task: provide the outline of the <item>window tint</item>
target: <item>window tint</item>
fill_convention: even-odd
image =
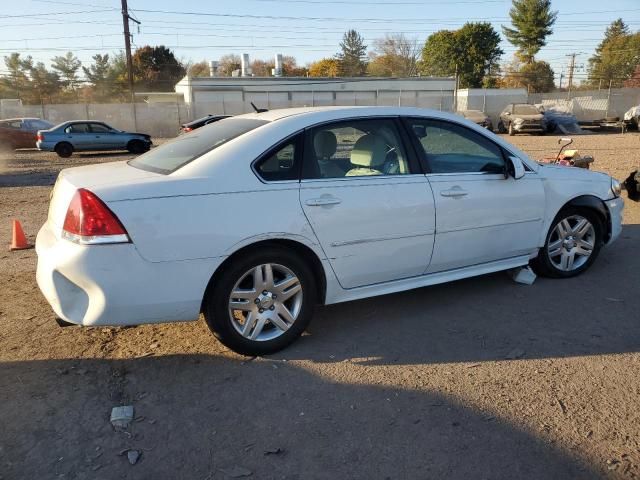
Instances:
[[[9,128],[17,129],[20,129],[22,126],[22,121],[20,120],[15,120],[13,121],[7,121],[5,125],[2,125]]]
[[[181,136],[154,149],[130,161],[130,165],[141,169],[164,174],[169,174],[206,153],[241,135],[268,123],[264,120],[237,118],[229,118],[205,126],[185,135]]]
[[[104,125],[95,123],[91,124],[90,123],[91,130],[92,132],[97,133],[105,133],[113,131],[113,130]]]
[[[285,144],[279,146],[256,164],[256,170],[260,176],[266,181],[298,180],[298,170],[296,162],[296,148],[297,140],[293,139]]]
[[[431,173],[470,173],[475,172],[504,173],[505,164],[501,149],[488,139],[468,128],[449,122],[433,120],[409,119],[410,129],[417,137],[424,150]]]
[[[308,142],[309,148],[305,148],[305,177],[310,179],[327,178],[359,177],[377,175],[398,175],[411,173],[407,159],[395,121],[391,119],[376,119],[374,120],[347,120],[314,128],[309,133]]]
[[[65,129],[66,134],[67,133],[90,133],[89,127],[88,124],[84,123],[78,123],[80,124],[75,124],[71,125]]]

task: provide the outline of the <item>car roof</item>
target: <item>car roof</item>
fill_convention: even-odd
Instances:
[[[338,120],[344,118],[375,116],[418,116],[422,117],[427,116],[458,121],[460,117],[452,113],[429,109],[413,107],[381,106],[327,106],[323,107],[302,107],[271,110],[259,113],[251,113],[235,116],[233,118],[243,118],[261,120],[265,120],[271,122],[291,117],[298,117],[306,123],[311,124],[315,121]]]

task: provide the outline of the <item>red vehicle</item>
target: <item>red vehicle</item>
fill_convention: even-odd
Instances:
[[[54,125],[47,121],[36,118],[17,118],[11,119],[0,120],[0,148],[10,149],[27,148],[36,148],[36,135],[38,130],[50,129]]]

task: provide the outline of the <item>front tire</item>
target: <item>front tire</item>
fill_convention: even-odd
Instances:
[[[510,122],[508,128],[508,132],[509,136],[514,136],[515,134],[515,130],[513,126],[513,123]]]
[[[143,142],[139,140],[131,140],[127,145],[127,150],[131,153],[136,154],[140,154],[144,153],[149,150],[149,147]]]
[[[575,207],[567,207],[560,211],[552,223],[544,246],[539,252],[538,256],[531,262],[531,266],[538,275],[554,278],[568,278],[576,276],[587,270],[593,263],[598,255],[603,243],[603,226],[600,217],[593,210]]]
[[[204,313],[205,319],[211,331],[223,344],[239,354],[251,356],[259,356],[274,353],[288,346],[301,335],[311,320],[317,297],[316,283],[312,269],[294,253],[279,247],[266,247],[240,256],[222,270],[215,278],[206,295]]]

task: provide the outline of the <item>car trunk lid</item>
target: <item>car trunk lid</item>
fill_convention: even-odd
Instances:
[[[62,170],[52,191],[48,217],[48,221],[58,236],[61,232],[69,205],[77,189],[83,188],[93,191],[106,186],[136,183],[154,177],[162,177],[162,175],[130,167],[126,162],[117,162],[86,166]]]

